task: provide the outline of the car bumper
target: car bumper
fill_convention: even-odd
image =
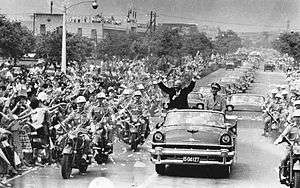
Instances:
[[[202,150],[180,149],[171,149],[159,147],[154,148],[156,149],[150,149],[151,158],[150,160],[155,164],[166,164],[187,165],[219,165],[224,166],[231,165],[234,161],[234,159],[235,151],[229,151],[228,149],[214,150]],[[178,159],[170,157],[171,158],[165,158],[165,156],[175,156],[179,157],[188,156],[194,156],[201,157],[201,158],[198,162],[194,163],[188,163],[183,161],[183,159]],[[206,160],[210,157],[217,157],[222,158],[222,161],[216,160]],[[207,157],[207,159],[203,158]]]

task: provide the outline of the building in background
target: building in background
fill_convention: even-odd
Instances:
[[[130,16],[130,13],[125,21],[114,18],[113,16],[109,17],[103,17],[102,15],[90,16],[78,16],[68,17],[66,23],[66,28],[67,32],[73,33],[82,36],[90,38],[96,41],[104,38],[110,33],[119,33],[140,32],[144,32],[147,30],[143,28],[138,28],[138,24],[136,22],[136,18]],[[37,35],[45,34],[47,32],[52,32],[58,29],[62,28],[62,24],[63,16],[62,14],[40,13],[35,13],[33,16],[33,21],[32,28],[29,27],[29,29],[33,30],[34,34]],[[131,13],[134,15],[137,13]]]

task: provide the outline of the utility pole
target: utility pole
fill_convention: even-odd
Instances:
[[[290,30],[290,20],[287,20],[287,22],[286,29],[288,33]]]
[[[157,30],[156,29],[157,24],[156,21],[157,16],[156,12],[154,12],[153,19],[153,31]]]
[[[152,31],[153,21],[153,11],[150,11],[150,21],[149,25],[150,33],[152,33],[153,29]]]

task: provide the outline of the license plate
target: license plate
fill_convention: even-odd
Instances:
[[[186,163],[199,163],[200,161],[200,157],[188,156],[184,156],[183,158],[183,162]]]

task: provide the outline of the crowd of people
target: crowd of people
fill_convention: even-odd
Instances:
[[[189,62],[180,67],[171,67],[169,71],[165,72],[161,71],[149,72],[144,60],[128,61],[114,61],[103,63],[100,68],[92,65],[77,67],[76,66],[68,67],[68,73],[54,72],[43,71],[40,67],[28,68],[22,67],[16,72],[13,66],[6,64],[1,64],[0,95],[0,173],[3,177],[9,177],[21,173],[34,165],[38,165],[46,163],[40,159],[34,150],[33,141],[34,137],[33,132],[38,135],[42,135],[42,141],[46,145],[53,147],[56,138],[54,133],[55,127],[59,124],[66,129],[75,121],[79,121],[83,126],[85,121],[89,120],[95,136],[88,142],[97,140],[97,130],[100,127],[94,126],[99,122],[103,122],[104,117],[109,117],[108,120],[112,125],[116,120],[120,112],[124,109],[132,114],[137,113],[143,113],[146,120],[151,116],[158,115],[163,112],[168,101],[168,93],[161,92],[159,82],[164,80],[165,88],[172,86],[176,80],[180,80],[180,88],[190,83],[191,78],[198,78],[203,68],[203,63],[199,63],[202,59],[198,57],[186,59]],[[102,126],[109,134],[111,127]],[[86,116],[80,115],[80,119],[76,114],[86,114]],[[45,161],[50,164],[53,161]],[[175,91],[174,96],[179,94]],[[149,127],[145,127],[145,132],[148,128]]]
[[[263,135],[266,136],[274,136],[278,138],[273,142],[277,145],[281,142],[285,136],[294,141],[298,142],[298,133],[300,122],[300,91],[298,79],[300,72],[297,70],[295,70],[291,67],[287,66],[285,70],[287,78],[287,84],[278,85],[272,89],[266,99],[264,113],[264,123],[265,125]],[[287,180],[288,171],[287,162],[289,158],[289,147],[286,148],[286,154],[282,160],[280,167],[283,169],[281,174],[282,178],[280,177],[281,183],[285,184]]]

